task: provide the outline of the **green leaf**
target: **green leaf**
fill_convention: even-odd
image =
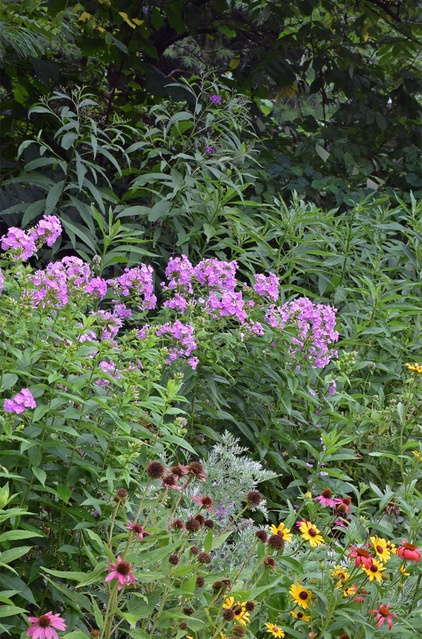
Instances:
[[[11,388],[15,385],[18,380],[18,376],[16,374],[12,373],[4,373],[2,377],[1,389],[2,391],[7,390]]]

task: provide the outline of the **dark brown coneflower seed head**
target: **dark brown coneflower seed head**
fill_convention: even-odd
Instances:
[[[187,616],[191,616],[193,614],[194,610],[192,608],[186,607],[187,608],[183,608],[183,613]]]
[[[227,608],[229,609],[225,609],[222,615],[223,617],[226,621],[230,621],[234,619],[235,615],[235,613],[232,608]]]
[[[351,505],[352,501],[351,497],[347,496],[346,496],[342,498],[343,503],[349,506]]]
[[[170,554],[168,558],[169,563],[173,565],[177,565],[179,562],[179,558],[177,555],[173,554]]]
[[[171,473],[179,477],[181,477],[187,474],[188,474],[188,467],[179,463],[175,466],[173,466],[170,470]]]
[[[327,489],[322,490],[321,494],[324,498],[329,499],[331,499],[333,495],[332,491],[330,489],[326,488]]]
[[[164,486],[169,487],[176,486],[177,484],[177,476],[173,474],[167,474],[162,480]]]
[[[254,602],[252,601],[246,601],[245,606],[244,606],[246,611],[251,612],[253,612],[254,611],[256,606]]]
[[[215,523],[214,521],[210,519],[206,519],[204,523],[204,526],[210,529],[214,529],[215,527]]]
[[[185,622],[181,622],[179,626],[180,628],[180,629],[184,630],[188,629],[188,624]]]
[[[206,476],[205,475],[203,467],[201,463],[196,461],[197,462],[191,462],[188,466],[188,473],[199,478],[199,479],[204,480]]]
[[[184,529],[185,527],[184,523],[181,519],[177,519],[172,522],[172,527],[176,529]]]
[[[204,515],[198,514],[196,515],[195,515],[194,519],[199,522],[201,526],[204,525],[205,519]]]
[[[213,502],[213,501],[210,497],[206,496],[205,495],[202,499],[202,505],[207,508],[211,507]]]
[[[223,582],[218,580],[213,583],[212,588],[214,592],[218,592],[226,589],[226,587],[223,583]]]
[[[200,550],[199,549],[196,545],[192,546],[191,545],[190,552],[191,554],[196,556],[199,555]]]
[[[266,531],[264,530],[257,530],[255,534],[256,538],[257,538],[264,543],[266,543],[268,539],[268,535]]]
[[[284,546],[284,541],[283,539],[280,535],[276,534],[278,535],[273,535],[269,537],[268,541],[268,545],[277,550],[281,550]]]
[[[271,568],[275,568],[276,566],[276,561],[271,557],[266,557],[263,563],[267,566]]]
[[[196,586],[199,588],[203,588],[205,584],[205,581],[203,577],[199,576],[198,576],[196,580]]]
[[[339,638],[340,639],[350,639],[349,635],[346,633],[342,633]]]
[[[128,495],[128,491],[127,490],[123,488],[119,488],[116,492],[114,499],[115,502],[120,503],[125,503],[127,499]]]
[[[116,568],[116,572],[124,576],[126,576],[130,574],[132,570],[132,567],[130,563],[126,561],[121,561],[117,564]]]
[[[246,499],[248,506],[253,507],[257,507],[262,502],[263,498],[261,494],[257,491],[251,491],[246,494]]]
[[[212,560],[210,553],[202,552],[198,555],[198,559],[199,563],[204,564],[210,564]]]
[[[228,590],[231,590],[232,585],[231,580],[227,579],[221,579],[222,582]]]
[[[197,520],[193,518],[189,518],[185,524],[186,529],[190,532],[196,532],[201,528],[201,524]]]
[[[157,479],[162,477],[164,475],[165,469],[164,465],[160,462],[156,461],[153,461],[148,464],[146,471],[149,477],[153,479]]]
[[[236,639],[238,639],[242,638],[246,636],[246,630],[243,626],[239,625],[235,625],[232,629],[232,637]]]

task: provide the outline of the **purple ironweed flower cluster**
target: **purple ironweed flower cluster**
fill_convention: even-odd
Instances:
[[[197,348],[197,344],[194,339],[194,328],[192,324],[185,324],[178,320],[177,319],[174,323],[168,322],[162,325],[156,332],[156,336],[169,335],[175,341],[175,345],[170,347],[167,362],[169,363],[181,357],[189,358],[188,363],[194,370],[198,363],[198,359],[195,357],[190,358],[191,353]]]
[[[33,396],[30,391],[26,388],[22,388],[20,392],[15,395],[12,399],[6,399],[4,402],[4,410],[7,412],[13,412],[19,414],[23,412],[28,408],[36,408],[37,405]]]
[[[47,215],[42,218],[32,230],[24,231],[15,227],[10,227],[6,235],[2,236],[0,245],[3,250],[11,250],[11,254],[14,260],[26,260],[33,256],[37,251],[37,249],[45,243],[51,247],[60,235],[62,231],[61,223],[57,217]]]
[[[124,273],[116,279],[108,280],[108,284],[110,284],[115,291],[126,297],[130,296],[137,298],[139,310],[155,309],[157,299],[153,292],[153,267],[142,264],[140,267],[126,268]],[[139,299],[139,296],[143,297],[142,303]]]
[[[322,368],[326,366],[332,357],[337,355],[336,351],[331,351],[329,345],[338,340],[339,334],[335,331],[336,309],[328,305],[315,304],[307,298],[297,298],[280,307],[270,306],[265,316],[267,323],[274,328],[281,330],[289,323],[296,327],[299,337],[293,337],[292,341],[295,346],[290,349],[291,356],[295,359],[300,355],[304,355],[314,368]]]
[[[221,96],[214,94],[213,93],[210,97],[210,102],[219,106],[222,104],[222,100]]]

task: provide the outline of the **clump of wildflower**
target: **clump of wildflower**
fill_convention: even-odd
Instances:
[[[278,626],[269,622],[266,622],[265,625],[267,628],[267,632],[271,633],[274,637],[284,638],[285,634],[283,630]]]
[[[126,585],[130,585],[136,581],[136,577],[132,572],[132,567],[130,563],[126,561],[122,560],[118,555],[116,563],[111,563],[107,570],[109,570],[109,574],[105,577],[105,582],[108,582],[114,579],[118,579],[118,590],[120,590]]]
[[[319,529],[309,521],[298,522],[298,525],[301,535],[304,540],[308,541],[311,547],[314,548],[324,543],[324,539],[320,533]]]
[[[40,239],[44,241],[48,247],[52,247],[57,238],[61,235],[62,229],[61,222],[57,216],[49,215],[44,215],[31,232],[32,237],[35,241]]]
[[[236,273],[238,266],[236,261],[227,262],[216,258],[209,258],[201,261],[194,269],[195,278],[203,286],[221,292],[234,292],[237,284]]]
[[[210,102],[213,104],[220,106],[222,103],[222,97],[216,94],[212,94],[210,97]]]
[[[370,537],[370,542],[371,540],[375,552],[380,561],[385,562],[389,560],[391,556],[391,551],[388,547],[388,542],[384,539],[377,536],[372,536],[374,537]]]
[[[402,540],[402,545],[397,548],[397,555],[401,558],[410,561],[420,562],[420,550],[415,545],[411,544],[404,540]]]
[[[224,611],[228,610],[231,611],[229,614],[233,613],[232,619],[236,620],[240,624],[245,625],[250,622],[250,613],[245,607],[245,602],[241,603],[242,602],[235,601],[234,597],[227,597],[222,607]],[[223,617],[224,613],[223,611]]]
[[[292,584],[289,590],[289,593],[293,601],[298,605],[307,610],[310,601],[314,598],[314,594],[308,589],[302,586],[301,586],[300,582],[296,584]]]
[[[270,306],[264,318],[270,326],[279,330],[283,330],[287,324],[295,326],[299,337],[292,337],[293,345],[289,351],[294,361],[301,356],[305,357],[314,368],[322,368],[326,366],[332,357],[338,354],[334,351],[330,351],[330,343],[338,341],[339,333],[335,331],[336,309],[330,306],[321,304],[314,305],[312,301],[306,298],[299,298],[286,303],[280,307]]]
[[[59,639],[56,630],[62,631],[66,630],[66,625],[65,621],[58,613],[54,614],[50,611],[38,617],[28,617],[28,621],[31,625],[26,632],[26,637],[32,637],[35,639]]]
[[[185,324],[177,319],[174,323],[168,322],[162,325],[156,332],[156,336],[169,335],[174,341],[176,345],[169,347],[169,354],[167,359],[167,363],[170,363],[181,357],[189,358],[192,352],[197,349],[197,344],[194,338],[194,328],[192,324]]]
[[[374,579],[381,583],[383,578],[382,573],[386,568],[380,561],[374,559],[369,569],[362,565],[362,570],[366,573],[371,583]]]
[[[108,280],[108,284],[112,286],[115,291],[126,297],[130,296],[136,299],[140,310],[154,309],[156,305],[157,299],[153,291],[153,267],[142,264],[141,266],[132,268],[127,267],[122,275],[116,279]]]
[[[27,260],[35,254],[37,250],[34,238],[31,233],[28,233],[16,227],[10,227],[6,235],[2,236],[0,244],[2,249],[6,250],[10,249],[13,260]]]
[[[253,288],[259,295],[263,297],[267,296],[269,298],[274,302],[278,300],[279,294],[279,290],[280,282],[278,277],[273,273],[271,271],[267,277],[263,274],[255,274],[255,282]]]
[[[150,533],[146,531],[144,527],[138,523],[135,523],[131,521],[128,521],[128,524],[127,529],[134,532],[137,536],[140,541],[142,541],[145,537],[149,536]]]
[[[394,613],[390,612],[390,603],[385,605],[381,604],[377,609],[373,609],[368,612],[376,615],[377,625],[378,628],[382,626],[385,620],[387,621],[389,629],[391,630],[393,625],[393,618],[398,616]]]
[[[278,536],[282,538],[284,542],[290,543],[292,539],[292,535],[289,529],[285,527],[284,523],[281,523],[277,525],[279,526],[272,525],[271,524],[270,529],[273,534]]]
[[[305,621],[303,622],[309,621],[311,617],[305,613],[299,610],[292,610],[294,611],[290,611],[290,614],[296,619],[300,621]]]
[[[348,556],[350,558],[355,558],[355,566],[358,567],[361,565],[368,569],[369,569],[372,564],[373,560],[370,554],[366,549],[357,547],[352,545],[349,547],[352,549]]]
[[[410,371],[415,372],[419,374],[422,374],[422,364],[414,363],[415,364],[406,363],[405,365]]]
[[[37,404],[31,392],[26,388],[22,388],[20,392],[15,395],[12,399],[6,399],[4,402],[4,410],[7,412],[13,412],[17,414],[21,414],[28,408],[36,408]]]

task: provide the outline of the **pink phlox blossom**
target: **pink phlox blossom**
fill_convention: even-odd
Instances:
[[[158,336],[162,336],[169,335],[175,342],[175,346],[170,346],[167,361],[169,363],[181,357],[185,357],[188,358],[191,354],[197,348],[197,344],[194,338],[194,328],[192,324],[183,324],[180,320],[176,320],[174,323],[168,322],[159,327],[155,334]]]
[[[237,284],[236,275],[238,265],[236,261],[227,262],[214,258],[210,258],[203,260],[194,268],[196,280],[203,286],[221,291],[226,291],[233,292],[235,289]]]
[[[274,273],[270,272],[268,276],[261,274],[255,274],[255,283],[252,288],[262,297],[268,296],[274,302],[278,300],[279,296],[279,292],[280,282],[278,277]]]
[[[264,336],[265,333],[262,324],[259,322],[254,322],[250,319],[245,328],[247,333],[259,336]]]
[[[187,364],[195,371],[199,363],[199,359],[196,357],[194,356],[187,359]]]
[[[12,256],[14,260],[27,260],[35,254],[37,250],[34,239],[31,234],[16,227],[10,227],[6,235],[2,236],[0,245],[3,250],[12,249]]]
[[[47,274],[50,274],[56,276],[62,274],[69,284],[78,289],[84,288],[88,282],[90,277],[90,266],[79,258],[72,256],[66,256],[60,261],[48,265],[46,269]]]
[[[100,310],[95,313],[90,313],[95,316],[99,324],[102,329],[101,338],[103,340],[113,340],[117,335],[119,330],[123,324],[123,320],[112,312],[103,310]]]
[[[182,313],[184,312],[187,306],[188,302],[185,297],[178,293],[176,293],[173,298],[164,302],[163,306],[180,311]]]
[[[110,376],[117,380],[121,378],[121,376],[117,370],[116,364],[113,362],[108,362],[104,360],[99,363],[99,367],[103,373],[105,373]],[[97,384],[104,386],[109,386],[109,380],[101,378],[103,379],[97,380]]]
[[[377,625],[378,628],[382,626],[385,620],[387,621],[389,629],[391,630],[393,625],[393,618],[398,616],[394,613],[390,612],[390,603],[385,605],[381,604],[377,609],[373,609],[368,612],[372,613],[376,615]]]
[[[107,281],[117,292],[126,297],[130,296],[135,298],[140,309],[141,310],[154,309],[156,305],[157,299],[153,292],[153,267],[142,264],[141,266],[132,268],[127,267],[122,275],[116,279]],[[142,301],[139,299],[142,295]]]
[[[113,315],[114,315],[122,319],[124,319],[128,318],[132,316],[132,310],[128,308],[127,308],[125,304],[115,304],[113,308]]]
[[[57,614],[54,614],[50,611],[38,617],[28,617],[28,621],[31,625],[26,632],[26,637],[30,637],[33,639],[59,639],[56,630],[62,631],[66,630],[66,624],[64,619]]]
[[[118,588],[119,592],[124,586],[129,586],[137,580],[135,576],[132,572],[132,567],[130,563],[123,560],[118,555],[116,563],[111,563],[107,570],[109,570],[109,574],[105,577],[105,582],[108,582],[114,579],[118,579]]]
[[[34,229],[32,229],[31,234],[35,241],[40,239],[44,240],[48,247],[52,247],[57,238],[61,235],[62,231],[62,226],[60,221],[58,217],[53,215],[44,215],[42,219],[38,222]]]
[[[167,288],[164,283],[161,285],[165,288],[173,290],[176,289],[180,292],[186,294],[186,293],[191,294],[193,293],[192,281],[195,274],[194,268],[188,258],[184,255],[180,256],[181,257],[170,258],[165,273],[169,282]]]
[[[237,317],[238,321],[242,324],[244,323],[247,317],[247,313],[244,309],[245,304],[241,292],[228,291],[224,291],[220,294],[212,292],[206,302],[205,306],[209,313],[217,317],[228,317],[232,316]]]
[[[95,277],[90,279],[90,280],[85,286],[85,292],[95,296],[101,299],[106,295],[108,286],[107,281],[99,277]]]
[[[4,410],[7,412],[13,412],[17,414],[21,414],[23,412],[28,408],[36,408],[37,404],[33,396],[30,391],[26,388],[22,388],[20,392],[15,395],[12,399],[6,399],[4,402]]]
[[[138,331],[137,336],[138,338],[144,340],[149,335],[150,329],[151,328],[149,324],[146,324]]]

